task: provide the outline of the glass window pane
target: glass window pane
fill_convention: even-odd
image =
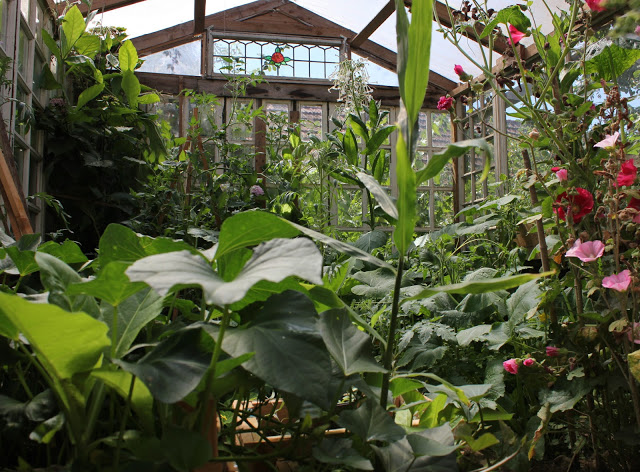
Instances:
[[[418,146],[429,146],[428,125],[428,114],[424,112],[420,112],[418,117],[419,129]]]
[[[28,54],[29,40],[27,35],[25,31],[21,28],[19,34],[19,40],[18,63],[18,70],[23,77],[26,75],[26,70]]]
[[[27,21],[29,20],[30,12],[30,4],[31,0],[20,0],[20,7],[22,15]]]
[[[362,227],[362,192],[357,189],[343,189],[337,192],[338,222],[338,226],[351,227]]]
[[[451,127],[451,119],[448,113],[436,113],[432,112],[431,115],[432,137],[432,146],[435,147],[443,148],[447,146],[451,143],[452,136]]]
[[[441,227],[453,223],[453,192],[434,192],[434,223],[436,227]]]
[[[323,107],[320,105],[303,105],[300,109],[300,115],[301,137],[304,140],[309,140],[311,136],[315,136],[320,139],[322,138],[323,126],[322,128],[323,118]]]
[[[427,190],[423,191],[418,191],[416,206],[416,210],[418,218],[416,226],[419,227],[430,227],[430,216],[429,212],[431,192]]]

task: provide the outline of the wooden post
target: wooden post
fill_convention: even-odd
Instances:
[[[28,214],[27,205],[15,164],[15,160],[5,126],[4,121],[0,119],[0,189],[2,198],[6,209],[15,239],[18,240],[24,235],[33,233],[33,229]]]

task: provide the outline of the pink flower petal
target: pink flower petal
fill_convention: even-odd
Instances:
[[[518,363],[516,359],[510,359],[508,360],[503,362],[503,366],[506,371],[512,374],[517,374],[518,370]]]
[[[613,274],[609,276],[603,278],[602,285],[603,287],[608,288],[621,292],[626,291],[629,286],[631,282],[630,270],[624,270],[618,274]]]
[[[583,262],[592,262],[603,256],[605,246],[603,242],[598,240],[594,241],[590,241],[583,243],[578,239],[574,244],[574,246],[566,252],[566,257],[577,257]]]
[[[606,149],[615,147],[617,141],[619,137],[619,132],[615,132],[614,135],[606,135],[604,139],[593,146],[596,147],[602,148]]]
[[[519,43],[521,39],[528,35],[526,35],[526,33],[520,31],[515,27],[513,25],[509,25],[509,36],[510,34],[509,42],[513,45],[515,45]]]

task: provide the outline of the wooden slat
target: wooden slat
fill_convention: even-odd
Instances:
[[[0,193],[10,221],[13,233],[16,240],[20,239],[24,234],[32,234],[33,230],[28,215],[27,206],[22,188],[15,164],[15,161],[6,128],[3,120],[0,120]]]
[[[93,0],[91,11],[97,10],[101,12],[105,12],[141,2],[146,0]],[[89,11],[88,7],[83,2],[77,2],[77,5],[83,15],[86,15]],[[66,1],[57,5],[57,9],[59,16],[64,12],[66,5]]]
[[[366,26],[352,39],[350,43],[352,47],[359,47],[390,17],[395,10],[395,0],[390,0]]]
[[[204,33],[205,29],[205,18],[206,4],[206,0],[194,0],[194,34],[197,35]]]
[[[314,81],[308,80],[301,84],[297,79],[292,80],[269,78],[269,83],[263,83],[248,87],[246,97],[256,99],[313,101],[336,102],[338,97],[337,92],[329,90],[330,83],[326,81]],[[181,76],[172,74],[138,73],[137,75],[141,83],[166,94],[177,95],[185,88],[214,94],[220,97],[230,97],[231,93],[226,86],[227,82],[224,78],[217,79],[203,78],[195,76]],[[381,102],[383,106],[398,106],[400,98],[398,87],[372,85],[374,99]],[[441,91],[430,84],[423,104],[425,108],[435,109],[440,95]]]

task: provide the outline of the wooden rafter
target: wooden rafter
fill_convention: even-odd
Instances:
[[[270,77],[269,82],[247,87],[245,98],[258,99],[312,101],[337,102],[338,94],[334,91],[330,91],[326,81],[306,79],[305,83],[290,79]],[[230,97],[231,93],[226,85],[228,80],[221,78],[203,78],[196,76],[183,76],[172,74],[148,73],[136,73],[141,83],[145,85],[168,94],[178,95],[185,88],[213,94],[220,97]],[[374,99],[380,101],[383,106],[397,106],[400,99],[398,87],[388,86],[372,85]],[[423,105],[426,108],[435,108],[442,92],[430,83]]]
[[[116,9],[137,3],[141,2],[146,0],[93,0],[91,11],[96,11],[104,12]],[[87,14],[89,10],[86,4],[78,1],[77,4],[79,8],[83,15]],[[57,9],[59,16],[63,13],[66,7],[66,2],[57,5]]]
[[[390,0],[378,13],[350,42],[351,47],[359,47],[391,16],[395,9],[395,0]]]
[[[205,28],[212,27],[218,32],[260,33],[281,35],[285,32],[292,35],[337,38],[353,38],[356,33],[323,17],[303,8],[288,0],[259,0],[254,2],[214,14],[205,17]],[[145,56],[191,42],[195,39],[194,31],[195,27],[194,22],[190,21],[159,31],[138,37],[132,40],[140,56]],[[368,39],[357,47],[352,47],[353,52],[387,69],[395,72],[397,65],[397,57],[396,53]],[[432,71],[430,83],[444,91],[450,91],[458,84]],[[260,17],[272,12],[282,14],[282,22],[260,21]],[[291,21],[292,17],[298,21]]]
[[[194,5],[194,34],[197,35],[204,33],[205,29],[205,18],[206,4],[206,0],[195,0]]]

